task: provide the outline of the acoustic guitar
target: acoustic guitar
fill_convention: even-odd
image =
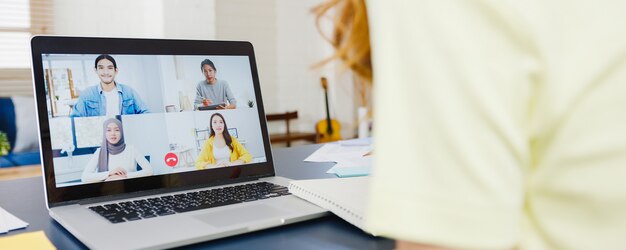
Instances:
[[[321,78],[321,83],[324,90],[325,95],[326,113],[326,119],[323,119],[317,122],[316,127],[316,131],[318,135],[319,141],[321,143],[336,141],[341,140],[340,129],[340,123],[336,120],[330,118],[329,106],[328,95],[328,88],[327,79],[324,77]]]

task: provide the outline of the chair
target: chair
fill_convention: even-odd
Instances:
[[[266,117],[268,122],[277,121],[285,121],[286,133],[270,134],[270,139],[271,143],[277,143],[286,142],[287,147],[291,147],[291,142],[301,140],[309,141],[314,143],[317,142],[317,133],[297,132],[292,132],[289,125],[290,121],[298,118],[298,114],[297,110],[292,112],[278,113],[271,114],[267,114]]]
[[[13,97],[0,97],[0,132],[6,133],[6,139],[10,146],[9,154],[4,156],[0,155],[0,168],[27,165],[40,164],[39,143],[37,139],[37,126],[34,119],[35,106],[32,97],[15,96]],[[18,138],[18,129],[28,132],[22,135],[28,134],[30,136],[24,136]],[[23,117],[19,121],[18,117]],[[23,119],[29,117],[33,119]]]

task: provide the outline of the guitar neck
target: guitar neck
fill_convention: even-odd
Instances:
[[[326,111],[327,129],[327,134],[331,134],[333,133],[333,129],[332,129],[330,116],[329,107],[328,94],[326,88],[325,91],[325,95]]]

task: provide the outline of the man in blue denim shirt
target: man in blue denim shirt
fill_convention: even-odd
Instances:
[[[141,99],[137,92],[130,87],[122,84],[116,83],[114,80],[118,72],[118,69],[114,58],[109,55],[99,55],[95,61],[95,71],[100,79],[100,84],[88,88],[82,91],[78,100],[74,106],[71,115],[73,117],[96,116],[105,116],[148,113],[148,109]]]

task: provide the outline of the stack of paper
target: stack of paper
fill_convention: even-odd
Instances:
[[[9,231],[24,228],[28,226],[28,223],[25,222],[11,214],[2,208],[0,206],[0,233],[6,233]]]
[[[357,178],[336,179],[338,178],[326,179],[303,180],[291,181],[289,187],[289,191],[297,196],[321,207],[327,209],[339,217],[369,233],[375,233],[368,230],[364,227],[364,218],[366,214],[366,208],[368,201],[369,177],[355,177]]]
[[[326,172],[328,173],[333,173],[340,177],[368,176],[371,171],[372,161],[372,156],[366,154],[372,151],[370,138],[366,138],[364,139],[351,140],[345,141],[341,141],[337,143],[332,143],[326,144],[309,156],[303,161],[312,162],[336,162],[337,164]]]

